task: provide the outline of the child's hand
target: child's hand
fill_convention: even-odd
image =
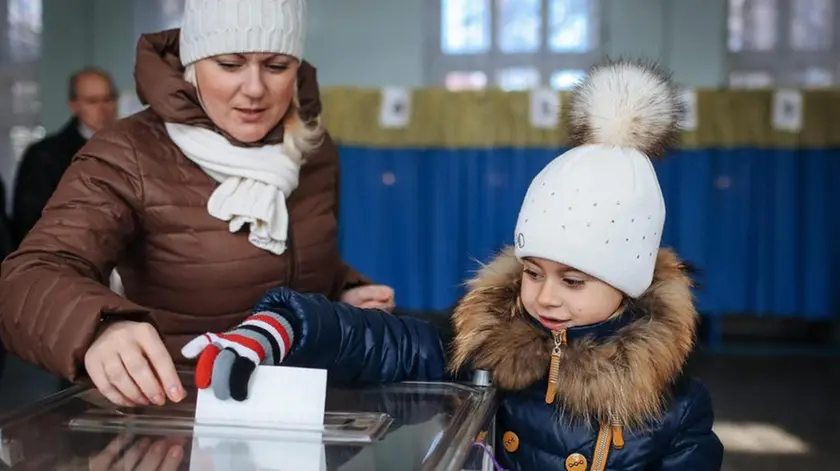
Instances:
[[[395,306],[394,299],[394,291],[391,287],[383,285],[363,285],[345,291],[341,296],[341,301],[359,308],[368,309],[381,309],[388,312],[392,312]]]
[[[223,401],[230,398],[241,402],[247,398],[250,377],[258,364],[279,365],[290,350],[294,340],[293,328],[283,317],[275,313],[266,311],[254,314],[232,330],[224,333],[207,333],[195,338],[183,347],[182,354],[191,359],[198,357],[195,373],[196,386],[201,390],[212,386],[215,396]]]

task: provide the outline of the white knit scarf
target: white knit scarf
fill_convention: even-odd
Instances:
[[[245,223],[250,225],[249,242],[255,246],[279,255],[286,251],[289,220],[285,199],[298,187],[300,163],[286,154],[282,145],[268,145],[260,147],[246,148],[234,146],[226,138],[215,132],[199,127],[166,122],[166,128],[170,137],[185,155],[206,173],[220,184],[213,192],[207,204],[209,214],[218,219],[229,222],[229,232],[238,232]]]

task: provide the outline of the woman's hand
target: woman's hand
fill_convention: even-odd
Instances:
[[[156,330],[151,324],[128,321],[117,321],[104,328],[87,351],[84,361],[87,372],[96,387],[108,400],[117,405],[127,407],[153,404],[164,405],[167,397],[176,403],[184,398],[186,394],[178,376],[173,361]]]
[[[374,308],[381,309],[388,312],[392,312],[395,306],[394,297],[394,291],[391,287],[384,285],[363,285],[344,291],[341,296],[341,301],[359,308]]]

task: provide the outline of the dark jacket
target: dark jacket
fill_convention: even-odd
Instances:
[[[4,259],[13,250],[12,231],[9,219],[6,213],[6,192],[4,183],[0,179],[0,260]],[[5,369],[6,349],[0,340],[0,378],[1,380]]]
[[[0,337],[10,351],[72,381],[84,377],[83,359],[104,318],[146,321],[155,326],[174,361],[182,365],[192,363],[179,353],[186,341],[205,332],[226,331],[243,320],[267,289],[281,285],[338,299],[343,291],[368,281],[341,259],[338,238],[340,168],[337,148],[328,136],[307,158],[300,171],[299,184],[286,201],[289,215],[288,249],[280,256],[251,245],[247,229],[231,234],[229,223],[208,215],[207,202],[219,184],[180,151],[169,137],[164,122],[198,125],[221,133],[202,109],[195,88],[184,79],[179,57],[179,31],[173,30],[140,37],[135,73],[139,96],[150,107],[98,132],[73,159],[41,217],[18,249],[4,261],[0,283]],[[299,114],[306,120],[316,119],[322,111],[315,67],[303,61],[297,76]],[[108,289],[109,276],[116,265],[124,286],[124,297]],[[262,145],[283,142],[284,126],[282,121],[263,138]],[[248,144],[227,138],[234,146]]]
[[[554,344],[551,334],[517,306],[522,266],[508,251],[481,271],[452,317],[455,336],[450,353],[438,327],[418,319],[390,316],[377,310],[362,310],[331,302],[320,296],[303,295],[282,289],[271,292],[256,308],[286,315],[296,333],[296,342],[284,365],[326,368],[332,381],[358,384],[413,380],[439,380],[470,367],[489,370],[503,395],[497,417],[497,448],[499,461],[510,470],[595,469],[598,458],[606,458],[606,471],[715,471],[721,469],[723,446],[712,430],[713,410],[708,390],[699,382],[680,373],[693,346],[697,317],[692,301],[691,284],[684,267],[671,251],[662,249],[659,254],[652,286],[619,317],[591,326],[567,329],[567,341],[558,373],[560,386],[555,404],[545,404],[548,365]],[[587,461],[585,467],[567,467],[567,463]],[[595,454],[600,434],[603,447]]]
[[[57,132],[30,146],[24,153],[16,175],[14,189],[12,217],[13,231],[12,238],[15,246],[19,245],[26,235],[40,218],[43,210],[59,183],[74,156],[85,144],[86,140],[79,131],[79,122],[77,118],[72,118]]]

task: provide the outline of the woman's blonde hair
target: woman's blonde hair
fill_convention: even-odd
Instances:
[[[306,155],[317,149],[323,142],[325,132],[320,115],[306,123],[300,115],[300,107],[297,83],[295,81],[292,101],[285,115],[281,120],[284,129],[283,148],[288,155],[299,163],[305,161]],[[194,63],[185,67],[184,79],[195,87],[202,107],[204,107],[198,88],[197,74]]]

